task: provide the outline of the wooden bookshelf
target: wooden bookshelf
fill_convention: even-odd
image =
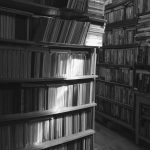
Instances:
[[[107,19],[106,30],[102,50],[99,54],[101,59],[97,63],[97,73],[99,76],[96,83],[97,85],[97,91],[96,100],[97,104],[96,111],[96,119],[102,122],[102,118],[113,122],[132,131],[135,131],[134,124],[135,103],[134,98],[134,91],[133,87],[134,81],[134,73],[135,69],[134,64],[134,58],[136,50],[138,47],[138,43],[134,39],[136,31],[136,26],[138,21],[138,17],[135,11],[135,5],[133,0],[125,0],[121,2],[108,4],[105,9],[105,18]],[[123,84],[125,80],[124,76],[125,76],[131,79],[133,84],[129,85]],[[120,114],[124,112],[124,111],[128,111],[129,117],[125,117],[129,119],[121,118]],[[130,98],[124,95],[124,103],[122,97],[126,90],[129,92]],[[115,100],[107,97],[117,97],[121,99]],[[128,15],[128,9],[132,10],[132,14]],[[131,61],[126,61],[129,57],[127,56],[132,56]],[[129,73],[125,75],[123,70],[128,70]],[[128,33],[130,33],[130,41],[126,40],[128,37]],[[121,79],[122,83],[118,80]],[[126,116],[125,112],[123,116]],[[114,80],[117,82],[112,82]],[[115,77],[119,77],[116,79]],[[129,84],[132,82],[128,82]],[[110,113],[106,113],[109,111]],[[113,117],[113,113],[115,114]]]
[[[97,5],[90,7],[91,11],[90,14],[88,1],[83,0],[81,6],[70,8],[70,1],[64,1],[63,6],[59,6],[60,1],[55,2],[55,8],[51,3],[44,1],[8,0],[10,1],[1,0],[0,3],[0,31],[0,45],[0,100],[0,140],[0,150],[32,150],[53,149],[61,147],[70,150],[70,143],[73,150],[76,150],[75,145],[85,150],[89,149],[94,150],[94,135],[95,109],[96,105],[95,100],[95,84],[97,76],[96,73],[96,62],[97,52],[101,46],[101,42],[105,26],[105,21],[102,10],[98,8],[100,15],[96,13],[94,9]],[[96,37],[98,33],[100,35],[97,39],[97,43],[92,44],[90,36]],[[93,31],[93,29],[98,31],[96,35]],[[104,8],[102,3],[102,8]]]

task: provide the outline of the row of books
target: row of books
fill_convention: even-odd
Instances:
[[[141,108],[141,112],[142,116],[145,116],[150,117],[150,106],[148,105],[143,104]]]
[[[133,84],[133,70],[127,69],[128,68],[115,69],[113,68],[109,69],[111,68],[98,67],[97,69],[97,73],[100,79],[106,81],[111,82],[115,82],[123,84],[132,86]]]
[[[2,46],[4,47],[0,47],[0,79],[29,79],[34,78],[38,79],[40,78],[61,77],[72,77],[77,76],[90,75],[95,74],[95,66],[94,68],[95,63],[94,60],[96,56],[96,54],[85,51],[78,51],[60,50],[56,50],[45,48],[37,48],[39,47],[31,48],[25,48],[13,47],[15,48],[5,46],[7,47]]]
[[[125,29],[121,28],[116,28],[111,31],[106,31],[104,35],[104,45],[120,45],[127,44],[131,44],[135,43],[134,37],[135,35],[135,30],[136,32],[135,28],[129,28]]]
[[[134,65],[134,63],[137,57],[137,54],[136,56],[133,54],[137,53],[138,49],[136,48],[127,48],[125,49],[105,49],[104,54],[104,62],[108,64],[121,65],[130,65],[130,66]]]
[[[115,101],[120,103],[129,105],[133,106],[134,102],[133,94],[132,89],[131,89],[124,87],[115,85],[115,86],[111,84],[107,83],[98,82],[96,85],[96,96],[105,98],[115,102]]]
[[[137,60],[135,63],[139,65],[150,65],[150,47],[148,46],[140,46],[138,49],[137,53],[136,54],[136,59],[137,57],[136,61]]]
[[[11,39],[27,40],[27,18],[25,17],[14,14],[12,14],[5,12],[7,13],[1,12],[0,17],[0,38],[3,39],[9,39],[13,40]]]
[[[49,110],[54,111],[54,112],[60,109],[65,107],[69,107],[78,106],[91,103],[93,102],[93,95],[94,85],[93,81],[88,83],[81,83],[68,85],[64,84],[48,85],[47,86],[43,85],[29,84],[25,84],[20,87],[11,87],[8,89],[6,88],[0,89],[0,100],[1,98],[0,105],[0,114],[7,114],[24,113],[36,111],[40,111]]]
[[[38,18],[32,19],[32,25],[31,29],[32,31],[31,40],[35,41],[52,42],[65,43],[69,44],[73,44],[90,45],[86,42],[90,40],[88,36],[89,32],[93,34],[91,35],[94,36],[102,32],[102,33],[104,32],[104,28],[103,27],[99,25],[95,25],[96,29],[98,29],[97,31],[93,30],[93,24],[90,24],[90,22],[86,22],[73,20],[67,20],[56,18],[50,18],[42,17]],[[100,36],[101,38],[101,35]]]
[[[59,146],[47,149],[48,150],[92,150],[93,148],[93,140],[92,136],[87,136],[89,137],[82,138],[82,139],[67,143]]]
[[[105,1],[106,0],[89,0],[88,3],[88,13],[92,15],[100,16],[104,16]]]
[[[148,0],[137,0],[136,3],[137,1],[138,11],[140,14],[142,13],[145,13],[150,11],[150,1]]]
[[[123,21],[126,19],[126,20],[131,19],[135,18],[134,17],[134,6],[132,5],[128,5],[130,6],[119,6],[115,8],[106,10],[105,15],[105,19],[107,20],[108,24],[111,23]]]
[[[94,25],[89,22],[78,21],[74,20],[67,20],[56,18],[46,18],[48,17],[32,18],[30,21],[30,30],[28,30],[27,22],[27,18],[22,16],[15,16],[8,14],[1,14],[0,17],[1,26],[0,29],[0,38],[5,39],[10,39],[27,40],[28,31],[30,35],[30,40],[33,41],[54,42],[72,44],[78,44],[92,46],[101,46],[102,44],[102,36],[104,32],[104,27],[99,25]],[[94,43],[92,43],[94,38]]]
[[[149,93],[150,91],[150,72],[149,71],[137,70],[135,76],[135,88],[136,88],[140,91]]]
[[[1,150],[9,150],[23,148],[27,148],[31,146],[35,146],[38,144],[55,139],[57,139],[81,132],[92,128],[92,112],[89,108],[89,110],[83,111],[78,113],[68,114],[62,116],[54,117],[40,121],[31,121],[9,125],[1,126],[0,129],[0,137],[1,141],[0,144]]]
[[[43,5],[50,6],[58,8],[64,8],[71,9],[83,12],[85,11],[87,7],[87,2],[89,1],[85,0],[61,0],[61,2],[58,0],[20,0],[26,2],[30,2],[39,4]]]
[[[132,124],[133,122],[133,112],[130,110],[126,108],[120,106],[116,104],[114,104],[101,100],[100,101],[99,99],[98,104],[96,108],[97,111],[102,112],[108,115],[120,120],[125,122],[129,124]]]
[[[146,138],[150,139],[150,121],[146,120],[148,121],[145,121],[141,122],[140,127],[140,135]]]
[[[12,15],[12,16],[8,14],[1,14],[0,17],[0,38],[5,39],[15,39],[15,27],[16,23],[15,20],[15,16]]]
[[[148,41],[150,34],[150,27],[149,29],[150,22],[149,24],[150,19],[150,15],[148,14],[146,15],[140,16],[138,20],[137,31],[136,37],[139,38],[144,38],[148,43],[147,39]]]
[[[124,6],[120,6],[118,7],[117,7],[113,9],[109,9],[105,11],[105,20],[106,18],[108,25],[109,23],[118,22],[124,20],[124,12],[125,14],[124,9],[125,11]]]

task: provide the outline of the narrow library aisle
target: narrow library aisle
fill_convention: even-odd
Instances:
[[[98,123],[96,123],[95,127],[96,131],[95,138],[95,146],[94,150],[148,150],[148,149],[136,146],[132,141],[130,141],[126,138],[107,128]]]

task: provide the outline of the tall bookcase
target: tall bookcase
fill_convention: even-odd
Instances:
[[[1,0],[0,3],[0,63],[0,150],[54,150],[58,149],[73,150],[93,150],[94,138],[94,134],[95,106],[96,106],[95,99],[96,59],[98,47],[102,45],[102,36],[104,32],[104,28],[105,22],[103,17],[104,7],[104,1],[99,1],[76,0],[72,1],[68,0],[61,0],[61,2],[57,0],[34,0],[30,1],[22,0],[8,0],[10,1]],[[90,41],[94,38],[94,41]]]
[[[141,0],[142,1],[137,0],[136,3],[138,15],[138,19],[137,30],[136,39],[139,43],[140,44],[139,46],[137,56],[138,54],[138,60],[136,64],[135,65],[135,85],[134,87],[136,99],[136,141],[138,144],[142,142],[146,142],[149,146],[150,144],[150,117],[149,111],[150,113],[149,93],[150,91],[149,87],[150,83],[149,78],[150,80],[150,61],[149,63],[150,57],[149,38],[149,24],[150,16],[149,18],[150,12],[150,2]]]
[[[104,43],[102,48],[98,55],[97,70],[98,77],[96,85],[96,100],[97,104],[96,111],[96,119],[102,121],[101,117],[102,118],[109,120],[118,124],[123,127],[127,128],[131,131],[134,131],[135,104],[134,95],[134,74],[135,70],[134,68],[134,64],[137,59],[138,44],[136,42],[134,37],[136,33],[136,29],[137,19],[135,1],[129,0],[124,0],[117,3],[113,3],[106,6],[105,17],[107,21],[106,30],[104,36]]]

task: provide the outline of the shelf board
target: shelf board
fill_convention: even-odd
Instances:
[[[127,3],[131,2],[131,0],[126,0],[122,1],[118,3],[113,3],[106,5],[105,9],[108,10],[108,9],[112,9],[119,6],[124,5]]]
[[[123,107],[127,108],[131,110],[133,110],[133,106],[132,106],[125,104],[122,103],[117,101],[111,100],[111,99],[100,96],[96,96],[96,98],[98,98],[103,99],[103,100],[113,104],[117,104]]]
[[[96,120],[99,120],[99,116],[101,116],[116,123],[129,129],[133,131],[135,129],[132,127],[133,126],[129,124],[117,119],[106,114],[101,112],[96,111]]]
[[[62,137],[62,138],[49,141],[41,143],[42,144],[38,144],[34,146],[30,147],[17,149],[18,150],[41,150],[53,147],[59,145],[70,142],[76,140],[89,136],[95,134],[95,131],[91,129],[83,132],[80,132],[76,134],[71,135],[66,137]]]
[[[57,77],[51,78],[53,77],[49,78],[40,78],[26,79],[0,79],[0,82],[1,84],[6,83],[35,83],[44,82],[49,83],[47,82],[62,81],[68,81],[83,80],[95,79],[99,76],[95,75],[85,75],[81,76],[69,77],[64,78],[66,77]]]
[[[115,64],[117,65],[113,64],[101,63],[97,64],[97,66],[99,66],[111,68],[126,68],[133,69],[133,66],[129,65],[119,65]]]
[[[147,138],[140,135],[139,138],[145,142],[150,144],[150,139]]]
[[[96,103],[90,103],[92,104],[87,104],[79,106],[69,107],[61,108],[60,110],[60,107],[58,111],[58,109],[56,110],[51,110],[39,111],[26,113],[14,114],[4,115],[0,115],[0,121],[1,123],[4,122],[16,121],[20,121],[29,119],[33,119],[47,117],[55,115],[62,114],[70,112],[79,111],[79,110],[91,108],[96,106]]]
[[[6,44],[9,45],[9,44],[12,45],[22,45],[26,46],[28,45],[37,46],[50,47],[48,48],[58,49],[58,48],[62,49],[66,48],[64,49],[71,49],[69,50],[73,49],[77,49],[75,50],[79,49],[80,51],[83,50],[83,51],[85,50],[97,48],[99,47],[95,46],[89,46],[74,44],[57,43],[50,43],[42,42],[38,42],[23,40],[4,39],[0,39],[0,43],[6,45]]]
[[[63,43],[59,43],[45,42],[39,42],[41,43],[36,43],[42,46],[53,48],[65,48],[80,49],[88,49],[99,48],[96,46],[88,46],[76,44],[71,44]]]
[[[36,43],[31,41],[23,40],[19,40],[15,39],[17,40],[11,39],[0,39],[0,43],[6,45],[6,44],[10,44],[17,45],[15,44],[20,45],[26,45],[24,46],[31,45],[36,45]]]
[[[137,18],[132,18],[134,19],[130,19],[122,21],[111,23],[106,25],[106,32],[108,30],[112,30],[114,28],[118,28],[119,27],[120,28],[125,27],[136,26],[138,22]]]
[[[115,82],[107,81],[99,79],[95,80],[98,82],[102,82],[114,85],[122,86],[128,88],[132,88],[132,86],[126,84]]]
[[[123,45],[111,45],[101,47],[104,49],[121,49],[134,48],[138,47],[138,44],[125,44]]]

